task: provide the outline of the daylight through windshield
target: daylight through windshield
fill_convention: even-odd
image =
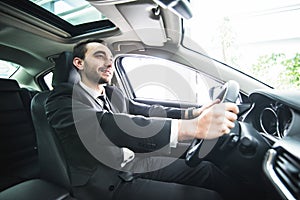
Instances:
[[[246,1],[230,0],[226,1],[218,0],[205,1],[191,0],[193,12],[193,18],[189,20],[184,20],[185,30],[186,35],[195,42],[200,45],[209,56],[240,70],[262,81],[275,88],[282,89],[300,89],[300,53],[299,49],[300,43],[300,29],[297,24],[297,21],[300,17],[300,0],[268,0],[262,1],[256,0]]]

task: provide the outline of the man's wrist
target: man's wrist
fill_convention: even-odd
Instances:
[[[187,110],[187,118],[190,119],[194,118],[193,112],[194,108],[191,108]]]
[[[184,119],[191,119],[195,118],[194,112],[195,108],[196,107],[192,107],[185,110],[185,115]]]
[[[197,128],[195,125],[195,121],[194,119],[192,120],[178,120],[178,141],[180,141],[189,140],[194,138],[196,134]]]

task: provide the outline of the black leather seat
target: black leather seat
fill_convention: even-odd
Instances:
[[[33,179],[21,183],[9,188],[5,190],[0,193],[0,199],[3,200],[69,200],[73,199],[66,190],[44,180],[38,179]]]
[[[40,170],[38,155],[36,136],[31,116],[30,107],[32,96],[38,92],[32,92],[24,88],[20,88],[19,84],[15,80],[7,79],[0,79],[0,137],[1,163],[0,168],[1,178],[0,176],[1,185],[0,200],[38,200],[42,199],[46,200],[65,199],[72,199],[72,198],[67,190],[54,184],[40,178]]]
[[[11,186],[26,180],[39,177],[38,150],[37,151],[36,137],[30,113],[30,104],[33,93],[26,89],[20,87],[16,80],[8,79],[0,79],[0,153],[1,157],[0,174],[0,191]]]
[[[32,99],[31,109],[34,126],[37,134],[37,142],[39,150],[40,174],[41,178],[47,180],[65,188],[71,191],[70,184],[69,175],[67,166],[61,146],[55,134],[55,132],[52,128],[48,123],[45,111],[45,103],[50,92],[51,91],[46,91],[38,94]]]
[[[45,91],[36,95],[33,99],[31,105],[31,111],[34,125],[37,136],[37,142],[39,150],[39,158],[41,170],[40,174],[42,179],[49,181],[58,185],[66,189],[72,194],[72,188],[70,182],[69,171],[68,166],[65,160],[64,154],[62,148],[54,130],[48,123],[45,111],[45,104],[48,97],[51,91]],[[56,65],[55,72],[54,70],[53,85],[54,87],[61,82],[73,82],[79,80],[79,75],[73,67],[72,62],[73,57],[71,52],[63,52],[59,57],[55,59]]]
[[[54,87],[61,83],[76,83],[80,81],[80,77],[79,73],[76,70],[74,65],[73,64],[73,56],[72,52],[69,52],[65,51],[67,52],[62,52],[58,57],[54,59],[55,65],[54,71],[53,74],[52,86]]]
[[[69,173],[69,169],[65,159],[63,150],[59,140],[56,135],[55,131],[48,123],[45,111],[45,104],[48,97],[51,91],[45,91],[38,94],[33,98],[31,106],[32,117],[37,135],[37,141],[39,152],[39,157],[41,169],[41,178],[45,180],[49,181],[66,189],[73,195],[73,188],[71,184]],[[71,52],[63,52],[55,60],[55,67],[52,85],[55,87],[59,84],[65,82],[72,83],[76,83],[80,80],[80,76],[74,67],[72,62],[73,56]],[[78,194],[79,188],[75,188],[74,193]],[[79,195],[90,196],[90,194],[83,193]]]

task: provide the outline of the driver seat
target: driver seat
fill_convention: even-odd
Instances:
[[[46,101],[51,91],[44,91],[34,96],[32,100],[31,107],[31,112],[34,126],[37,136],[37,143],[39,151],[40,170],[41,170],[40,174],[42,178],[58,185],[65,188],[72,194],[72,190],[68,167],[61,144],[56,135],[55,131],[49,124],[46,116],[46,112],[45,107]],[[73,57],[71,52],[63,52],[55,60],[56,65],[53,80],[53,85],[54,87],[61,82],[72,82],[74,83],[79,80],[79,75],[73,67],[72,64],[72,59]],[[56,71],[58,70],[62,70],[58,73]],[[72,74],[68,77],[67,74]],[[68,72],[72,71],[72,73]]]

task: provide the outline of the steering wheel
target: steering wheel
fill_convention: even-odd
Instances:
[[[225,83],[222,87],[220,92],[215,99],[220,99],[221,101],[221,103],[226,102],[231,102],[235,103],[238,98],[239,94],[239,85],[236,81],[230,80],[229,81]],[[187,165],[191,167],[195,167],[203,160],[198,156],[202,145],[204,141],[204,139],[196,139],[195,137],[191,143],[187,151],[185,159]]]

